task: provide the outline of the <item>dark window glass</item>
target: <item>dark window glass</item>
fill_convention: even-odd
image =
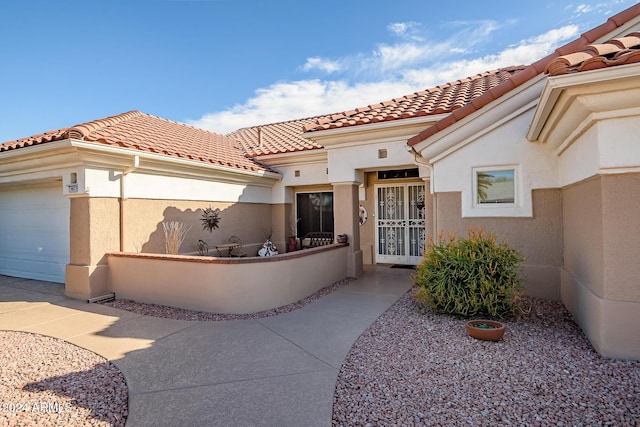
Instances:
[[[314,193],[298,193],[296,197],[297,213],[297,237],[304,237],[307,233],[316,231],[329,232],[334,232],[333,201],[333,192],[316,192]]]
[[[396,179],[407,178],[419,177],[419,171],[418,167],[413,169],[391,170],[382,171],[378,171],[378,180]]]

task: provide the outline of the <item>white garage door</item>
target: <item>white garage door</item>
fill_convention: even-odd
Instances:
[[[69,260],[69,230],[70,204],[68,198],[62,194],[62,184],[58,181],[56,184],[23,186],[10,188],[0,187],[0,274],[11,276],[29,278],[64,283],[65,279],[65,267]]]

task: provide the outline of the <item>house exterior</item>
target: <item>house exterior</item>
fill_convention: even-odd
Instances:
[[[66,283],[66,295],[82,299],[103,295],[109,291],[106,253],[119,251],[165,253],[162,222],[179,221],[191,226],[182,249],[194,252],[196,240],[207,237],[200,224],[201,209],[210,206],[221,209],[223,234],[216,230],[210,236],[220,241],[234,234],[248,243],[263,241],[261,226],[271,224],[271,188],[281,177],[278,172],[252,159],[246,158],[235,141],[223,136],[135,111],[6,143],[0,147],[0,198],[2,209],[0,273]]]
[[[163,252],[161,222],[177,219],[192,226],[183,249],[186,253],[201,234],[198,210],[209,205],[222,209],[224,236],[235,234],[257,249],[267,233],[282,251],[289,234],[301,238],[309,231],[328,231],[349,236],[347,255],[348,275],[359,276],[365,264],[418,264],[428,238],[442,231],[465,233],[468,227],[480,227],[504,237],[525,255],[526,294],[564,302],[597,350],[605,356],[640,359],[640,268],[638,264],[640,233],[640,147],[636,138],[640,129],[640,5],[634,5],[534,64],[495,70],[374,105],[343,112],[246,128],[221,136],[135,111],[3,144],[0,150],[0,201],[3,206],[0,273],[65,281],[68,295],[82,299],[109,291],[109,274],[104,255],[110,252]],[[33,274],[41,265],[57,271]],[[21,226],[25,214],[29,219],[27,228]]]

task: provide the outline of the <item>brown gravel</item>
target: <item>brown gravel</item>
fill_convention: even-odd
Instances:
[[[130,300],[122,299],[101,303],[108,306],[144,315],[181,320],[204,321],[219,321],[232,320],[255,319],[273,316],[294,311],[354,281],[354,278],[346,278],[321,289],[309,296],[294,303],[278,307],[273,309],[260,312],[247,314],[222,314],[176,308],[162,305],[142,303]]]
[[[96,354],[59,339],[31,333],[8,331],[0,331],[0,426],[124,426],[128,412],[128,389],[123,375],[113,364]]]
[[[2,382],[0,389],[0,426],[124,426],[128,412],[128,390],[124,377],[116,367],[107,360],[89,351],[62,340],[42,335],[11,331],[0,331],[0,378]],[[356,280],[349,278],[337,282],[295,303],[258,313],[229,315],[193,311],[152,304],[144,304],[126,300],[118,300],[103,304],[141,314],[182,320],[215,321],[260,318],[296,310]]]
[[[640,426],[640,362],[605,359],[597,354],[561,303],[532,299],[526,300],[533,310],[528,316],[506,322],[507,330],[503,340],[495,343],[476,340],[467,336],[464,320],[436,314],[419,308],[409,292],[371,325],[355,343],[342,366],[336,386],[333,410],[333,426],[567,426]],[[95,354],[61,340],[29,333],[0,331],[0,425],[124,425],[127,414],[127,387],[121,373],[109,362]],[[119,300],[105,304],[141,314],[185,320],[217,321],[266,317],[295,310],[349,283],[350,279],[338,282],[296,303],[259,313],[244,315],[222,315]]]
[[[480,341],[467,336],[464,326],[467,321],[440,315],[424,309],[422,313],[408,292],[375,322],[355,343],[342,366],[336,388],[333,410],[333,426],[627,426],[640,426],[640,362],[606,359],[598,355],[561,303],[526,298],[533,311],[519,320],[506,321],[507,330],[501,342]]]

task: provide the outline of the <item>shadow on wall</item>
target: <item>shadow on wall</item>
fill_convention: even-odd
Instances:
[[[250,256],[256,255],[258,249],[266,239],[264,234],[269,232],[272,223],[271,206],[266,204],[240,203],[231,204],[225,203],[189,202],[193,207],[181,209],[175,206],[166,207],[162,212],[162,221],[155,223],[155,229],[147,231],[148,239],[140,248],[140,252],[149,253],[166,253],[165,244],[165,235],[163,223],[169,223],[173,221],[183,223],[188,230],[179,251],[180,254],[198,253],[197,240],[202,240],[208,244],[211,249],[212,245],[223,243],[232,236],[238,236]],[[220,209],[220,220],[217,228],[211,231],[204,229],[202,221],[203,209],[209,207]],[[146,228],[153,225],[144,223],[139,225]],[[215,250],[210,250],[210,254],[215,256]],[[148,216],[153,219],[153,214]]]

